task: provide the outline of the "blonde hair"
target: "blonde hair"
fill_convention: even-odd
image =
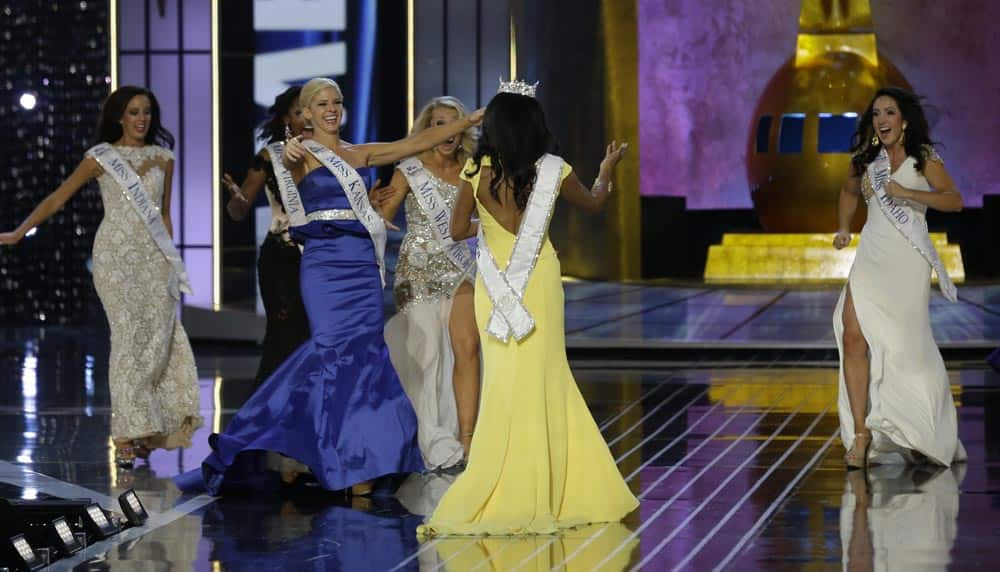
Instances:
[[[342,97],[342,92],[338,84],[332,79],[321,77],[310,79],[302,88],[299,97],[299,106],[304,109],[308,107],[314,97],[322,90],[330,87],[334,88]]]
[[[433,111],[438,108],[448,108],[457,111],[459,120],[470,114],[463,103],[457,98],[450,96],[440,96],[432,99],[422,108],[415,120],[409,134],[413,135],[430,127]],[[475,127],[471,127],[462,133],[457,152],[463,157],[471,157],[475,152],[477,145],[477,133]]]

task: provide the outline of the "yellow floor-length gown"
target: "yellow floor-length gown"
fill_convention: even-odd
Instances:
[[[639,504],[625,483],[571,373],[566,356],[564,326],[564,299],[559,260],[546,232],[535,267],[526,285],[523,301],[535,322],[535,329],[519,342],[512,337],[506,344],[486,332],[493,306],[480,276],[475,286],[475,313],[481,336],[483,376],[480,412],[472,442],[468,466],[443,497],[427,524],[419,529],[421,535],[481,535],[548,534],[589,523],[619,521]],[[502,271],[510,257],[517,237],[502,227],[476,199],[485,243]],[[467,178],[462,171],[474,190],[479,188],[479,174]],[[564,165],[562,180],[572,169]],[[490,166],[485,158],[482,167]]]

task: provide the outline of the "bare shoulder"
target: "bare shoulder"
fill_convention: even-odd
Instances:
[[[368,167],[367,163],[368,157],[378,145],[385,145],[378,143],[364,143],[356,144],[342,139],[340,143],[340,147],[338,154],[354,168]]]
[[[928,164],[932,163],[936,163],[940,165],[944,164],[943,158],[940,155],[934,146],[930,145],[923,145],[922,150],[923,157],[927,162]]]

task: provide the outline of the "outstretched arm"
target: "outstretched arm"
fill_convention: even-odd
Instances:
[[[560,193],[570,204],[592,213],[600,212],[606,204],[612,189],[611,177],[615,168],[628,148],[628,143],[617,144],[613,141],[606,149],[606,154],[601,163],[599,173],[592,188],[588,189],[582,185],[575,172],[571,172],[563,181],[560,188]]]
[[[364,158],[364,165],[369,166],[378,166],[387,165],[430,149],[436,145],[445,141],[480,123],[484,110],[480,109],[466,117],[446,124],[425,129],[404,139],[389,143],[376,143],[362,144],[355,146],[353,150]]]
[[[44,222],[60,210],[67,201],[85,184],[91,179],[97,177],[103,172],[96,160],[91,157],[86,157],[77,167],[71,175],[54,191],[41,201],[31,213],[17,228],[10,232],[0,233],[0,244],[13,245],[17,243],[31,230]]]
[[[463,181],[458,193],[456,204],[453,210],[450,228],[451,238],[455,241],[465,240],[474,236],[478,233],[478,223],[473,223],[471,219],[475,208],[474,190],[468,181]]]

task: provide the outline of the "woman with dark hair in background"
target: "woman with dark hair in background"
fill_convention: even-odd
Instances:
[[[575,206],[596,213],[605,206],[611,191],[611,175],[628,146],[609,144],[593,188],[584,188],[572,168],[560,157],[550,154],[555,144],[531,85],[516,82],[505,84],[487,106],[479,148],[462,171],[463,183],[452,217],[451,235],[457,241],[479,234],[474,308],[482,345],[483,373],[481,406],[467,467],[446,493],[425,527],[420,528],[421,535],[541,534],[588,523],[618,521],[639,505],[623,479],[571,373],[566,356],[564,326],[564,300],[558,256],[548,238],[548,226],[557,195]],[[476,207],[481,227],[470,220]]]
[[[835,309],[833,324],[840,353],[839,412],[847,468],[863,468],[871,464],[927,461],[946,466],[967,457],[958,437],[956,415],[945,365],[931,331],[929,313],[931,268],[937,273],[943,295],[954,303],[957,293],[929,237],[925,217],[926,210],[960,211],[963,200],[934,147],[920,99],[908,91],[891,87],[878,90],[860,119],[853,141],[851,172],[838,199],[840,228],[833,243],[840,250],[851,242],[849,226],[861,196],[868,203],[868,213],[849,278]]]
[[[193,353],[177,312],[181,292],[191,293],[184,265],[172,241],[170,197],[174,160],[171,150],[173,137],[161,124],[160,108],[152,91],[127,85],[113,92],[102,106],[97,142],[70,176],[36,208],[14,231],[0,234],[0,244],[15,245],[31,230],[55,214],[90,179],[98,179],[105,214],[95,236],[93,248],[93,280],[110,325],[109,384],[112,410],[111,433],[115,448],[115,459],[119,467],[131,467],[136,456],[147,457],[151,449],[189,446],[192,433],[201,423],[197,377]]]
[[[268,234],[261,246],[258,262],[258,282],[266,316],[266,329],[262,347],[262,354],[255,380],[258,386],[296,349],[309,338],[309,326],[302,300],[299,281],[301,251],[289,236],[289,220],[281,201],[269,153],[266,147],[257,154],[241,186],[237,186],[228,174],[224,175],[223,184],[231,194],[226,209],[232,219],[239,221],[244,219],[251,210],[259,191],[264,190],[271,212],[271,221]],[[268,118],[261,126],[261,140],[268,144],[284,141],[303,132],[304,124],[298,98],[302,86],[293,86],[278,95],[268,110]]]

